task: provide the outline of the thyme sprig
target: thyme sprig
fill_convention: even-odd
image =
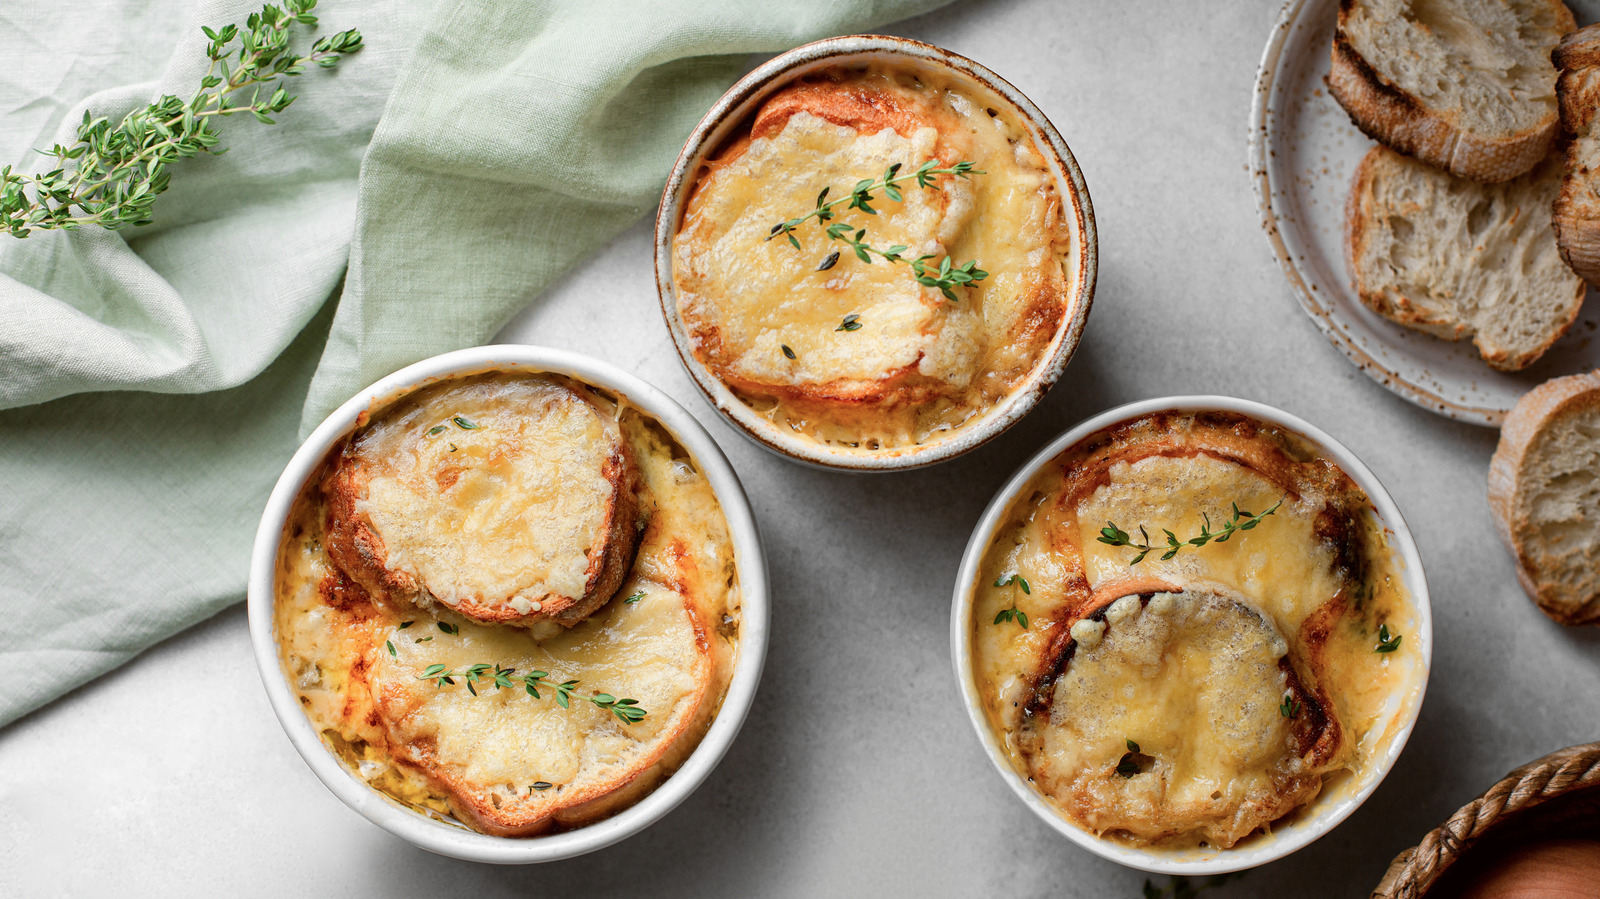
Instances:
[[[607,693],[597,693],[587,696],[576,695],[579,680],[571,679],[561,682],[554,682],[547,671],[535,670],[519,676],[514,668],[479,662],[458,673],[442,664],[429,665],[417,679],[433,680],[437,689],[456,684],[456,678],[463,680],[469,692],[474,696],[478,695],[478,684],[493,685],[496,690],[513,688],[519,683],[528,695],[541,700],[540,686],[554,691],[556,704],[565,709],[570,708],[574,696],[611,712],[624,723],[631,724],[643,720],[648,714],[633,698],[619,698]]]
[[[1297,716],[1303,704],[1294,699],[1293,692],[1285,692],[1284,697],[1279,707],[1280,714],[1286,718],[1293,719]]]
[[[308,64],[332,69],[343,55],[361,50],[363,37],[355,28],[319,39],[305,56],[290,52],[290,25],[316,26],[315,0],[286,0],[282,7],[270,4],[248,17],[243,28],[231,24],[219,29],[201,26],[209,42],[206,52],[211,63],[201,81],[201,88],[188,102],[170,94],[127,114],[117,125],[86,111],[72,146],[57,144],[46,154],[55,156],[56,169],[31,176],[0,167],[0,230],[22,239],[35,231],[96,225],[111,230],[150,223],[154,199],[169,187],[171,163],[203,153],[223,154],[213,118],[247,112],[266,125],[296,99],[285,90],[286,79],[302,74]],[[247,103],[232,96],[253,87]]]
[[[1223,525],[1220,530],[1212,532],[1208,515],[1203,514],[1204,523],[1199,536],[1186,540],[1181,540],[1170,530],[1162,529],[1167,539],[1166,544],[1152,544],[1144,526],[1139,526],[1142,542],[1133,541],[1129,533],[1120,529],[1114,522],[1108,521],[1106,527],[1101,529],[1098,542],[1114,546],[1127,546],[1140,551],[1129,561],[1129,565],[1137,565],[1151,552],[1161,547],[1166,550],[1159,558],[1164,561],[1172,559],[1185,546],[1202,547],[1213,541],[1220,543],[1225,542],[1237,532],[1251,530],[1280,508],[1284,500],[1280,500],[1270,508],[1259,514],[1241,510],[1236,503],[1232,504],[1232,519]]]
[[[878,210],[871,205],[877,190],[895,202],[903,202],[903,194],[898,185],[914,180],[919,188],[939,190],[935,180],[940,176],[964,178],[985,172],[975,170],[972,161],[960,161],[948,167],[938,167],[936,160],[929,159],[907,174],[902,175],[903,164],[896,163],[889,166],[881,178],[860,180],[847,196],[828,201],[830,186],[824,186],[818,195],[814,209],[806,214],[771,226],[766,241],[783,234],[795,249],[802,249],[794,231],[813,217],[821,225],[835,218],[835,207],[842,203],[849,209],[857,209],[869,215],[878,215]],[[918,284],[938,288],[950,302],[960,302],[952,288],[985,279],[989,273],[977,268],[976,260],[957,266],[946,256],[938,264],[930,264],[937,254],[928,254],[909,261],[904,255],[909,249],[903,245],[893,245],[884,251],[866,242],[867,230],[843,222],[837,222],[824,228],[828,239],[847,243],[857,258],[870,265],[875,255],[888,261],[910,264]],[[816,271],[828,271],[840,261],[842,251],[835,251],[824,258]]]
[[[998,625],[1007,621],[1015,621],[1024,629],[1029,629],[1029,621],[1026,613],[1017,608],[1014,597],[1011,607],[1002,610],[994,617],[993,624]],[[1002,588],[1016,584],[1024,594],[1031,595],[1031,588],[1027,580],[1018,574],[1014,573],[1006,577],[995,579],[994,587]]]
[[[1402,635],[1396,634],[1391,637],[1387,624],[1381,624],[1378,635],[1379,643],[1374,647],[1374,652],[1384,654],[1391,653],[1397,650],[1402,640]]]

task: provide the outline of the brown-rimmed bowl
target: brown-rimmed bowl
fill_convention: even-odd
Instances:
[[[1046,116],[1021,92],[986,67],[945,49],[905,38],[855,34],[807,44],[772,59],[745,76],[715,104],[691,134],[667,180],[656,221],[655,266],[662,312],[681,360],[702,394],[726,419],[757,444],[788,459],[828,469],[860,471],[890,471],[923,467],[967,453],[999,435],[1027,414],[1059,378],[1079,343],[1091,306],[1097,271],[1097,239],[1091,203],[1083,175],[1065,142]],[[939,438],[911,446],[875,450],[823,444],[787,430],[756,411],[699,360],[681,319],[673,274],[672,247],[689,197],[704,163],[733,138],[769,96],[798,79],[830,69],[860,66],[879,60],[930,68],[973,88],[978,93],[1006,106],[1025,128],[1053,174],[1071,239],[1064,260],[1070,298],[1059,328],[1035,367],[1001,401]]]

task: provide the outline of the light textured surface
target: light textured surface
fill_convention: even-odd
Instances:
[[[1355,897],[1373,887],[1391,858],[1517,763],[1594,736],[1600,716],[1600,633],[1562,631],[1524,600],[1491,527],[1483,481],[1496,434],[1422,412],[1358,373],[1300,312],[1259,230],[1243,148],[1256,60],[1278,10],[1276,2],[1200,6],[1014,0],[967,4],[886,30],[942,44],[992,67],[1035,100],[1059,127],[1085,170],[1101,231],[1101,280],[1083,344],[1059,386],[1014,430],[970,457],[907,475],[846,476],[802,469],[760,451],[715,417],[681,369],[656,309],[649,227],[634,226],[511,324],[502,337],[591,352],[660,385],[706,423],[743,478],[765,537],[774,579],[773,642],[756,708],[726,760],[690,800],[648,832],[596,856],[527,869],[499,869],[437,858],[391,838],[340,805],[306,770],[271,717],[250,658],[242,608],[234,608],[0,733],[0,894],[24,896],[533,895],[1007,895],[1136,898],[1143,875],[1078,851],[1025,810],[988,766],[957,699],[948,656],[947,619],[953,576],[969,530],[994,490],[1038,446],[1084,416],[1113,404],[1163,394],[1216,391],[1276,404],[1326,429],[1364,459],[1389,487],[1414,530],[1433,585],[1436,625],[1434,679],[1410,748],[1368,804],[1327,838],[1210,896]],[[245,439],[190,425],[197,441]]]
[[[14,672],[0,698],[0,722],[7,722],[240,599],[257,511],[300,435],[361,387],[413,361],[484,341],[575,264],[653,208],[677,150],[705,109],[737,78],[751,53],[774,51],[936,7],[941,0],[832,0],[774,9],[757,0],[686,5],[477,3],[472,0],[350,0],[323,14],[328,28],[359,21],[370,44],[331,73],[315,68],[297,81],[294,114],[270,129],[236,118],[228,121],[227,156],[185,160],[183,178],[155,204],[156,225],[125,232],[48,232],[0,244],[0,579],[0,617],[12,618],[0,658]],[[191,0],[162,18],[90,2],[63,8],[29,0],[0,13],[0,41],[14,40],[26,50],[0,80],[0,159],[34,162],[28,148],[72,141],[83,111],[118,116],[165,92],[189,96],[203,71],[202,23],[239,22],[260,0]],[[99,50],[117,63],[98,73]]]

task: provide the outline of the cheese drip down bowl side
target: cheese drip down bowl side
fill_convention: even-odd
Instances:
[[[1264,404],[1220,396],[1158,398],[1114,408],[1084,421],[1045,446],[1010,478],[984,511],[965,549],[955,586],[950,620],[952,663],[963,702],[978,738],[996,771],[1024,804],[1071,842],[1101,857],[1145,871],[1177,875],[1219,874],[1254,867],[1293,853],[1331,831],[1371,795],[1397,760],[1415,724],[1424,696],[1431,658],[1432,628],[1427,585],[1418,552],[1398,508],[1370,470],[1337,441],[1299,418]],[[1370,502],[1369,526],[1388,548],[1384,557],[1400,592],[1390,591],[1410,620],[1403,644],[1413,657],[1396,670],[1386,666],[1354,687],[1341,681],[1335,691],[1374,688],[1376,715],[1350,744],[1352,771],[1332,771],[1318,796],[1231,848],[1201,845],[1146,845],[1099,835],[1073,820],[1056,800],[1046,796],[1016,762],[1016,736],[998,725],[979,665],[993,662],[978,659],[979,629],[990,625],[987,606],[980,622],[975,610],[988,585],[993,547],[1034,498],[1057,459],[1108,428],[1157,415],[1183,416],[1191,413],[1249,417],[1310,447],[1316,457],[1335,464]],[[1160,522],[1116,522],[1139,540],[1138,524],[1149,524],[1153,543],[1164,542]],[[1239,532],[1228,552],[1242,551],[1255,534]],[[1129,569],[1130,576],[1159,578],[1167,576],[1143,563],[1148,570]],[[1207,547],[1186,547],[1186,553],[1206,553]],[[1212,512],[1213,532],[1224,523]],[[1166,546],[1159,546],[1149,559],[1157,560]],[[1179,539],[1195,536],[1184,530]]]
[[[322,783],[347,806],[390,833],[429,851],[466,860],[500,864],[525,864],[563,859],[595,851],[637,833],[667,814],[703,782],[731,745],[753,701],[766,652],[769,615],[766,567],[754,519],[738,478],[714,441],[690,414],[664,393],[611,365],[580,354],[529,346],[487,346],[452,352],[424,360],[380,380],[346,402],[313,431],[292,458],[269,496],[253,548],[247,602],[253,652],[271,705],[292,744]],[[495,372],[548,374],[570,378],[619,396],[648,416],[689,453],[714,494],[727,524],[738,579],[739,621],[738,650],[723,700],[707,730],[680,766],[634,803],[610,816],[567,830],[523,838],[492,836],[418,812],[363,781],[325,743],[288,682],[280,658],[275,608],[278,597],[278,560],[287,524],[303,488],[351,433],[366,424],[371,411],[427,385],[459,377]]]
[[[969,452],[1008,429],[1030,411],[1061,375],[1080,340],[1092,302],[1097,266],[1097,245],[1093,212],[1084,178],[1064,140],[1042,112],[1018,90],[985,67],[941,48],[897,37],[858,35],[818,41],[778,56],[747,75],[714,105],[690,136],[667,181],[656,222],[656,274],[662,312],[682,362],[705,398],[751,441],[790,460],[828,469],[863,471],[903,470],[933,464]],[[1060,207],[1060,230],[1065,233],[1064,249],[1052,258],[1062,264],[1061,319],[1030,368],[996,399],[974,404],[968,417],[954,425],[938,428],[906,445],[873,449],[869,440],[858,447],[810,436],[778,420],[772,410],[757,408],[700,359],[682,309],[674,269],[675,246],[694,194],[708,167],[749,125],[756,113],[776,94],[808,78],[826,73],[847,74],[873,65],[934,76],[954,89],[969,90],[1014,120],[1039,155]],[[821,258],[830,250],[844,249],[838,271],[856,263],[845,243],[828,241],[821,227],[797,231],[808,251]],[[878,260],[875,268],[894,265],[907,280],[914,278],[910,266]],[[831,198],[848,192],[849,185],[833,184]],[[897,411],[916,408],[925,401],[900,402]],[[879,191],[874,202],[894,204]]]

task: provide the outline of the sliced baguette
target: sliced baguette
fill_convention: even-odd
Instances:
[[[1593,132],[1595,114],[1600,108],[1600,25],[1591,25],[1565,37],[1551,56],[1560,73],[1557,86],[1561,122],[1567,138],[1565,149],[1565,178],[1553,209],[1553,227],[1559,249],[1569,266],[1589,283],[1600,285],[1600,135]]]
[[[1497,529],[1516,561],[1518,579],[1525,592],[1550,618],[1567,625],[1600,624],[1600,371],[1552,379],[1526,394],[1507,416],[1488,476],[1488,496]]]
[[[1526,176],[1501,184],[1482,184],[1458,178],[1383,147],[1376,147],[1364,158],[1355,175],[1346,215],[1346,256],[1359,296],[1368,307],[1396,322],[1450,341],[1471,338],[1482,356],[1493,368],[1510,371],[1529,366],[1571,327],[1583,303],[1586,286],[1562,261],[1549,225],[1550,207],[1560,186],[1560,167],[1552,160]]]
[[[1327,85],[1358,128],[1379,142],[1463,177],[1486,182],[1506,181],[1533,169],[1548,153],[1560,130],[1555,97],[1556,70],[1549,57],[1560,38],[1576,26],[1570,11],[1558,0],[1341,0]]]

